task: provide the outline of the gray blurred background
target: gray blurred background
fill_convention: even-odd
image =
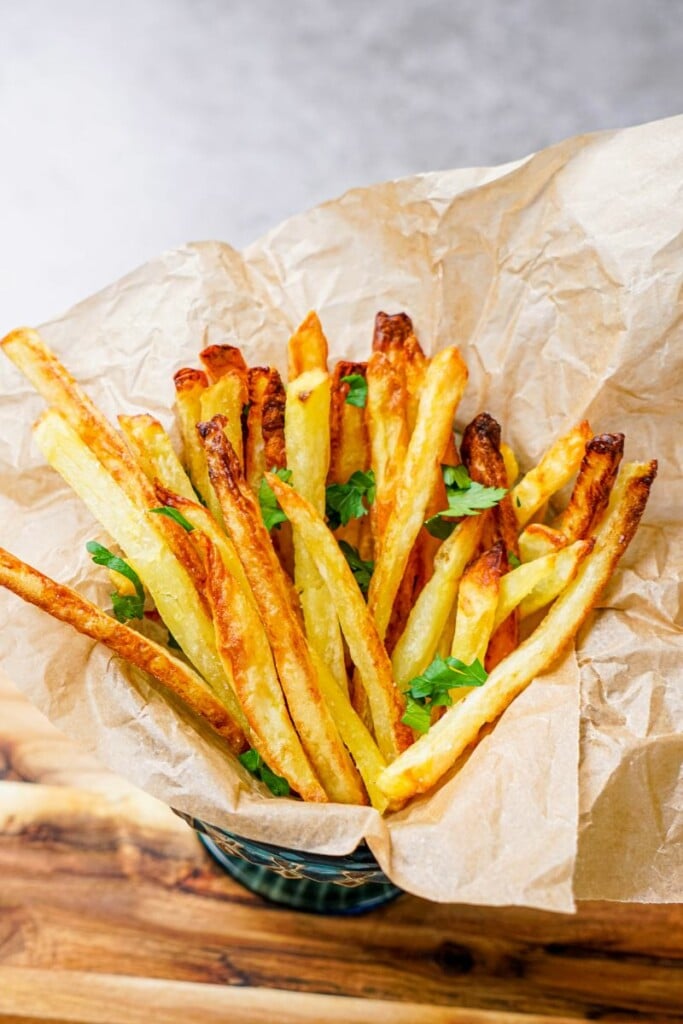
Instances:
[[[108,0],[0,0],[0,333],[20,323],[44,320],[168,247],[190,240],[217,238],[241,247],[287,216],[355,186],[423,170],[503,162],[579,132],[616,127],[680,113],[683,108],[683,4],[678,0],[351,0]]]

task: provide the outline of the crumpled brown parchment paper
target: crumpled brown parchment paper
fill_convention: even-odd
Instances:
[[[199,735],[144,682],[133,689],[110,653],[6,593],[0,593],[0,660],[13,681],[62,729],[107,764],[171,806],[247,836],[330,854],[348,852],[365,836],[388,876],[403,888],[433,900],[525,905],[569,912],[576,897],[670,902],[683,897],[682,786],[683,663],[680,632],[683,405],[683,117],[621,131],[578,137],[505,167],[432,173],[358,190],[288,221],[241,254],[220,243],[192,244],[159,257],[42,328],[46,339],[109,416],[149,410],[170,426],[173,370],[196,362],[199,349],[213,340],[238,342],[251,362],[283,364],[287,336],[311,307],[320,312],[334,359],[366,355],[376,311],[408,311],[428,352],[454,342],[463,348],[471,379],[457,419],[461,425],[483,408],[497,417],[526,469],[558,434],[586,415],[596,431],[624,430],[627,459],[659,458],[659,473],[643,525],[574,651],[524,692],[465,762],[436,792],[384,821],[370,808],[311,805],[263,798],[208,737]],[[0,365],[0,544],[107,607],[108,579],[87,557],[84,542],[103,533],[31,444],[30,424],[44,406],[5,359]]]

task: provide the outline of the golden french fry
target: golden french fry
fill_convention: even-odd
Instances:
[[[227,674],[233,681],[237,698],[251,729],[250,742],[272,770],[286,779],[292,788],[306,800],[325,802],[327,797],[306,756],[290,718],[276,671],[267,637],[252,597],[231,574],[218,550],[204,534],[195,538],[207,560],[208,570],[207,574],[209,598],[212,609],[217,649]]]
[[[345,748],[331,714],[323,698],[304,635],[292,609],[283,572],[262,521],[258,502],[242,473],[238,460],[223,431],[221,417],[217,416],[200,428],[212,482],[222,506],[229,535],[236,547],[270,643],[278,673],[292,719],[314,769],[330,798],[339,802],[364,803],[365,796],[361,781]],[[267,481],[281,483],[277,478],[267,474]]]
[[[519,536],[519,553],[522,562],[530,562],[565,547],[568,542],[565,535],[550,527],[540,523],[530,523]]]
[[[430,362],[421,396],[415,427],[410,440],[392,512],[389,517],[369,589],[368,604],[376,622],[380,638],[384,638],[397,592],[414,542],[423,524],[426,508],[434,486],[441,473],[441,457],[452,429],[453,419],[467,380],[467,370],[458,349],[451,347],[440,351]]]
[[[243,467],[244,459],[242,425],[242,412],[248,402],[247,374],[240,370],[226,369],[218,380],[203,391],[200,396],[200,412],[202,421],[208,421],[219,413],[226,417],[226,433]]]
[[[247,416],[247,424],[245,454],[245,472],[250,485],[257,494],[266,469],[286,467],[285,439],[284,432],[285,391],[278,371],[274,368],[256,367],[248,370],[248,386],[249,406]]]
[[[201,406],[201,396],[208,386],[208,378],[203,371],[190,368],[183,368],[174,375],[177,418],[183,444],[183,462],[191,479],[192,484],[219,524],[223,525],[221,509],[219,503],[210,483],[206,461],[197,431],[197,424],[202,421]]]
[[[500,452],[504,462],[507,482],[506,486],[511,489],[515,484],[519,475],[519,468],[517,459],[513,450],[507,443],[503,442],[500,445]]]
[[[398,687],[403,689],[409,680],[420,674],[433,659],[455,602],[460,578],[479,545],[486,512],[482,515],[465,518],[442,544],[435,559],[433,575],[420,594],[411,612],[405,629],[392,654],[393,674]]]
[[[580,562],[593,547],[589,541],[577,541],[570,545],[523,564],[502,577],[495,619],[495,627],[504,621],[514,609],[520,606],[524,600],[538,589],[538,595],[550,593],[554,595],[535,607],[542,607],[554,598],[573,576]]]
[[[0,548],[0,585],[78,631],[107,646],[133,665],[147,672],[182,700],[189,709],[207,721],[216,732],[226,740],[232,751],[238,754],[247,746],[243,731],[200,676],[158,644],[117,621],[72,589],[56,582],[26,563]]]
[[[523,528],[552,495],[567,483],[580,467],[587,443],[592,435],[589,423],[584,420],[556,441],[544,455],[538,464],[526,474],[511,492],[513,507],[519,527]]]
[[[192,501],[196,498],[191,482],[174,450],[171,439],[161,424],[147,413],[133,416],[119,415],[118,421],[125,438],[135,457],[147,477],[152,483],[157,480],[174,492]]]
[[[355,471],[364,471],[370,466],[369,441],[365,424],[364,408],[350,404],[346,401],[349,391],[349,384],[344,382],[341,378],[355,375],[366,377],[367,364],[342,360],[334,366],[331,383],[330,432],[330,462],[328,483],[344,484]]]
[[[291,381],[308,370],[317,369],[327,372],[328,345],[318,315],[311,310],[288,341],[288,376]]]
[[[194,584],[186,569],[175,557],[159,527],[159,522],[165,518],[136,507],[99,462],[74,430],[58,412],[49,409],[35,425],[34,434],[37,444],[47,461],[72,488],[123,551],[152,597],[162,619],[190,660],[239,724],[244,726],[244,719],[229,682],[218,659],[211,620],[196,596]]]
[[[448,709],[441,719],[385,770],[377,783],[390,799],[400,801],[432,788],[471,743],[475,742],[482,727],[498,718],[515,697],[537,676],[544,672],[557,658],[571,641],[594,606],[634,533],[644,510],[657,467],[656,461],[643,464],[628,464],[621,472],[613,489],[607,514],[599,529],[593,551],[583,561],[575,577],[528,639],[495,668],[482,687],[472,689],[465,699]]]
[[[380,312],[376,315],[373,336],[373,351],[380,351],[386,354],[399,375],[407,393],[406,413],[409,433],[414,429],[421,390],[429,361],[425,355],[415,335],[411,318],[405,313],[390,315]]]
[[[593,537],[582,541],[578,541],[548,556],[551,561],[551,569],[522,599],[519,606],[520,617],[524,619],[552,602],[565,588],[574,577],[582,560],[590,553],[594,545]]]
[[[403,700],[393,682],[390,663],[371,616],[349,567],[333,535],[315,509],[303,498],[276,477],[268,473],[267,478],[281,506],[307,546],[328,589],[330,601],[334,602],[351,657],[357,668],[370,705],[375,734],[382,754],[388,761],[396,757],[412,738],[410,730],[400,722],[404,709]]]
[[[329,375],[321,370],[310,370],[291,381],[287,387],[285,418],[285,436],[292,487],[311,503],[321,517],[325,515],[325,488],[330,462],[330,428],[329,424],[331,387]],[[339,686],[347,692],[348,687],[342,638],[337,615],[316,565],[302,538],[294,526],[293,530],[295,583],[300,599],[308,642],[328,667]]]
[[[618,472],[619,465],[623,454],[624,434],[602,434],[592,438],[587,443],[575,485],[567,507],[553,525],[571,541],[587,537],[599,520],[608,504],[610,493]]]
[[[72,589],[56,582],[0,548],[0,584],[27,601],[93,639],[103,643],[126,661],[147,672],[177,696],[196,714],[208,722],[216,732],[224,738],[234,752],[239,753],[246,745],[244,733],[225,707],[201,678],[187,665],[173,656],[161,646],[136,631],[112,618]]]
[[[494,626],[494,620],[498,603],[501,577],[507,566],[507,558],[503,542],[499,541],[469,566],[463,575],[459,585],[454,635],[450,654],[468,666],[476,660],[483,661]]]
[[[374,545],[375,558],[380,550],[387,523],[394,506],[396,492],[408,447],[407,406],[407,393],[404,383],[386,354],[377,351],[370,358],[367,368],[367,386],[366,419],[370,449],[370,462],[375,478],[376,496],[370,513]]]
[[[227,372],[236,371],[243,376],[247,373],[247,365],[239,348],[226,344],[214,344],[205,348],[200,352],[199,357],[210,383],[214,383],[223,377]]]

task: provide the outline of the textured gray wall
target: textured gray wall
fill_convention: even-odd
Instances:
[[[250,0],[120,0],[111,3],[88,0],[0,0],[0,330],[48,317],[168,246],[191,239],[220,238],[240,247],[288,215],[352,187],[420,170],[503,162],[578,132],[626,125],[682,112],[683,104],[683,3],[677,0],[435,0],[411,3],[400,0]]]

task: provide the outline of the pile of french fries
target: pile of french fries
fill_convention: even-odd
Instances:
[[[642,518],[657,462],[622,465],[623,434],[596,435],[584,421],[553,443],[538,464],[519,478],[517,461],[494,418],[482,412],[457,435],[453,427],[468,375],[456,346],[426,358],[407,315],[377,315],[369,361],[328,363],[327,343],[318,316],[311,312],[288,343],[288,384],[273,367],[248,367],[238,347],[216,344],[199,353],[202,369],[181,368],[174,376],[181,457],[161,423],[149,415],[119,416],[114,428],[33,330],[19,329],[5,338],[1,347],[49,404],[33,431],[45,459],[79,495],[119,551],[94,541],[88,547],[96,564],[108,567],[114,588],[112,615],[0,548],[0,584],[109,648],[149,675],[212,727],[242,764],[273,793],[319,802],[368,803],[383,813],[434,787],[525,687],[559,657],[593,608]],[[553,515],[553,497],[575,477],[565,511]],[[151,619],[160,623],[156,640],[143,628]]]

